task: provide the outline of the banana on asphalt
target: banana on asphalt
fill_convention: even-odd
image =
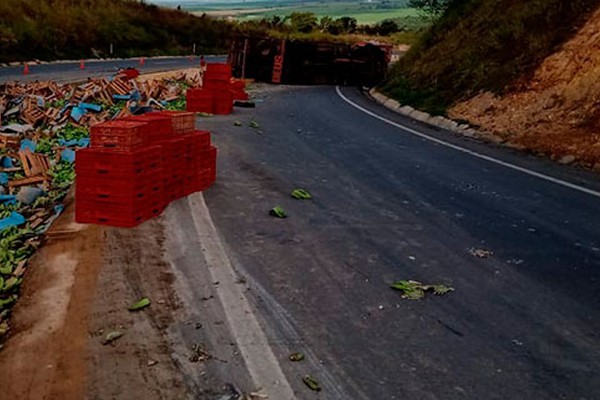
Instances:
[[[270,210],[269,214],[274,217],[279,218],[286,218],[287,216],[283,208],[279,206],[276,206]]]
[[[291,193],[291,197],[301,200],[307,200],[312,199],[312,195],[306,190],[301,188],[295,188]]]

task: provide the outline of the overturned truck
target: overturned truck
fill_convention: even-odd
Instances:
[[[235,77],[253,79],[263,82],[289,84],[301,84],[305,85],[320,84],[353,85],[372,86],[380,82],[385,76],[391,55],[391,47],[373,42],[363,42],[352,44],[252,37],[235,37],[232,42],[229,54],[229,60]]]

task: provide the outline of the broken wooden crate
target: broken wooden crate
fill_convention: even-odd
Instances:
[[[48,182],[49,179],[48,172],[51,166],[48,156],[32,152],[27,148],[19,152],[19,155],[25,175],[25,178],[11,180],[8,184],[9,188],[21,187],[22,186],[33,185]]]

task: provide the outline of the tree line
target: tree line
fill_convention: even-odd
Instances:
[[[284,17],[276,15],[272,17],[242,22],[239,25],[240,31],[253,33],[272,30],[288,34],[299,33],[305,34],[320,33],[334,35],[360,34],[386,36],[402,31],[404,28],[393,20],[385,20],[373,25],[363,24],[358,24],[357,19],[349,16],[334,18],[327,16],[319,18],[313,13],[309,12],[294,12]]]
[[[224,52],[227,48],[227,39],[232,28],[227,21],[197,17],[185,12],[163,8],[133,0],[0,0],[0,62],[39,59],[44,60],[95,57],[124,57],[140,55],[168,55],[191,54],[194,43],[196,43],[198,52]]]

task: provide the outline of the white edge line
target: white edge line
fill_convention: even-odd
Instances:
[[[394,126],[412,134],[440,145],[465,153],[477,158],[482,159],[495,164],[550,182],[593,196],[600,198],[600,192],[590,189],[559,179],[537,172],[488,156],[473,151],[444,141],[417,131],[411,128],[383,117],[355,103],[344,95],[341,91],[339,86],[336,86],[336,91],[340,98],[350,105],[365,113],[390,125]]]
[[[188,200],[192,211],[192,217],[208,267],[209,272],[213,280],[219,282],[216,292],[223,307],[230,327],[247,367],[256,389],[263,388],[270,399],[283,400],[296,400],[294,393],[271,348],[265,333],[259,323],[246,296],[242,290],[243,286],[236,283],[237,277],[233,267],[226,253],[201,192],[189,196]]]

